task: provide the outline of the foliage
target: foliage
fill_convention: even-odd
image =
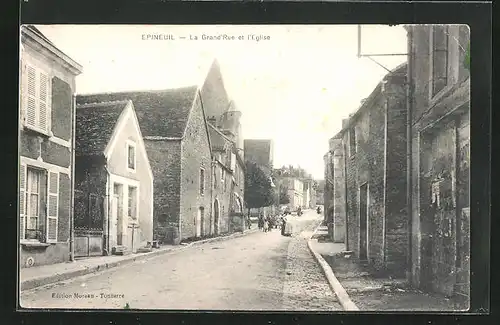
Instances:
[[[274,200],[274,192],[271,186],[271,182],[269,177],[265,173],[257,164],[248,161],[245,165],[246,165],[245,181],[245,191],[244,195],[247,208],[259,208],[269,206],[273,204]]]
[[[279,204],[286,204],[290,203],[290,198],[287,192],[287,188],[283,188],[283,186],[280,190]]]
[[[470,41],[467,46],[467,48],[465,54],[464,63],[464,67],[469,70],[470,70]]]

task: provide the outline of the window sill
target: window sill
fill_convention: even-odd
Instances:
[[[23,124],[24,130],[28,132],[35,133],[49,138],[53,136],[52,132],[50,131],[43,130],[35,127],[29,126],[25,124]]]
[[[50,243],[43,243],[38,241],[32,240],[34,241],[27,240],[23,240],[19,243],[23,246],[28,247],[47,247],[51,245]]]
[[[139,223],[137,219],[133,219],[132,217],[128,217],[128,225],[129,227],[133,225],[133,226],[137,226]]]

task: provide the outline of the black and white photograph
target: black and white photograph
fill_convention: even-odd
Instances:
[[[275,311],[328,312],[389,311],[466,312],[470,305],[471,250],[470,183],[470,26],[457,24],[381,25],[68,25],[20,25],[19,66],[19,117],[18,232],[19,308],[26,310],[47,310]]]

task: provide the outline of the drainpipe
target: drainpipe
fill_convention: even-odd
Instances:
[[[345,206],[344,210],[345,216],[345,242],[346,250],[349,250],[348,231],[348,196],[347,175],[347,148],[344,142],[343,145],[344,166],[344,190]]]
[[[76,117],[76,97],[73,93],[72,98],[72,124],[71,139],[72,143],[71,148],[70,164],[71,168],[70,203],[70,217],[69,221],[70,235],[69,241],[70,251],[70,260],[72,263],[75,259],[74,254],[74,202],[75,180],[75,151]]]
[[[413,246],[412,235],[413,231],[412,226],[412,217],[413,213],[412,200],[412,122],[413,88],[413,77],[412,79],[413,69],[413,26],[409,26],[407,41],[407,51],[408,55],[407,66],[406,94],[407,116],[407,174],[406,172],[407,180],[407,192],[408,234],[407,272],[407,278],[411,284],[412,262],[412,244]]]
[[[106,248],[106,252],[105,250],[106,255],[110,255],[112,253],[110,247],[110,227],[111,223],[110,219],[111,215],[112,201],[111,186],[111,182],[109,170],[108,171],[107,166],[105,166],[106,176],[106,195],[107,205],[106,222],[107,226],[106,233],[106,243],[105,241]]]

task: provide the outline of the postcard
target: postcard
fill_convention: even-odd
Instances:
[[[468,25],[22,25],[20,29],[19,186],[19,307],[24,310],[57,309],[287,311],[465,311],[470,307],[470,33]]]

